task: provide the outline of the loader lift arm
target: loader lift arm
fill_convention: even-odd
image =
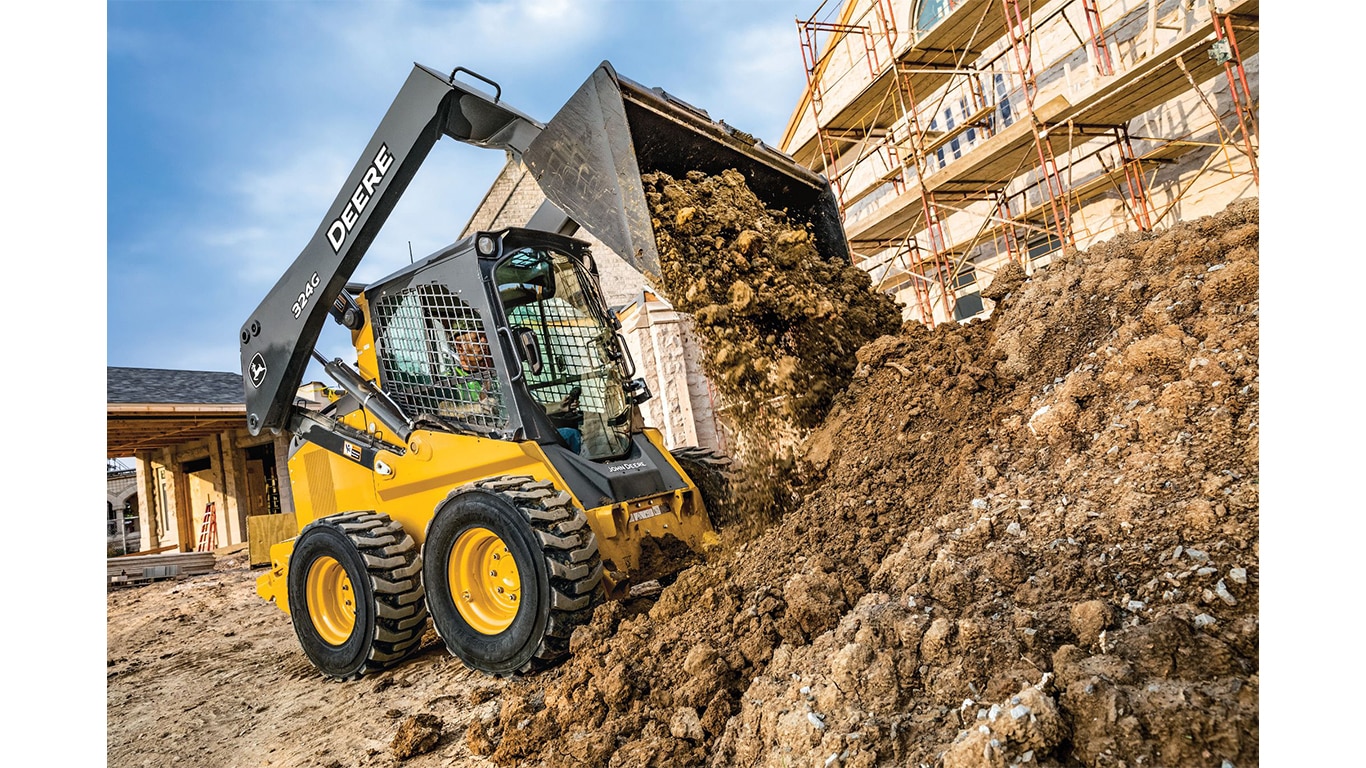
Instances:
[[[545,126],[526,115],[501,103],[497,84],[461,67],[446,75],[416,63],[311,240],[242,327],[240,339],[248,428],[253,436],[264,430],[296,432],[301,426],[293,402],[326,318],[345,289],[348,280],[433,146],[443,135],[478,146],[503,149],[519,157]],[[495,86],[492,98],[455,80],[460,71]]]

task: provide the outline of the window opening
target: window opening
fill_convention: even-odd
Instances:
[[[947,131],[952,131],[955,126],[955,122],[953,118],[951,107],[945,107],[944,112],[945,125]],[[961,157],[960,144],[960,139],[956,136],[950,140],[950,147],[953,156],[956,160]]]
[[[1051,255],[1061,249],[1061,240],[1054,234],[1050,232],[1035,236],[1027,241],[1027,252],[1030,263],[1037,267],[1046,266],[1051,260]]]
[[[975,291],[970,293],[957,297],[954,307],[954,319],[960,321],[969,319],[983,312],[984,306],[980,291]]]
[[[915,15],[916,22],[915,27],[922,34],[930,30],[946,17],[956,3],[949,0],[921,0],[917,8]]]
[[[994,74],[993,79],[998,99],[998,112],[1002,123],[1001,128],[1009,127],[1014,121],[1007,83],[1003,74]]]
[[[965,264],[954,278],[953,287],[956,295],[953,311],[954,319],[961,321],[972,317],[982,312],[984,307],[980,290],[976,290],[960,294],[962,290],[974,287],[977,283],[975,269],[971,264]]]
[[[383,331],[377,340],[379,371],[387,392],[409,415],[428,414],[441,418],[455,419],[480,431],[505,429],[509,418],[500,386],[490,340],[479,312],[438,283],[426,283],[379,297],[374,310]]]
[[[279,488],[278,475],[276,471],[274,446],[271,442],[246,448],[245,455],[248,460],[259,462],[262,468],[264,480],[265,501],[266,505],[264,514],[278,514],[282,512]]]
[[[158,467],[156,472],[158,491],[158,501],[159,533],[165,536],[170,530],[170,505],[168,499],[169,485],[166,467]]]
[[[938,170],[942,170],[945,165],[945,156],[943,146],[935,151],[935,157],[938,162]],[[928,124],[928,130],[933,134],[940,131],[937,114],[931,118]]]

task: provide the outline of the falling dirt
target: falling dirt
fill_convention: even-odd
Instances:
[[[819,253],[810,229],[790,220],[785,212],[769,209],[753,194],[740,171],[728,170],[714,177],[695,171],[678,180],[662,172],[642,176],[661,261],[660,288],[678,310],[691,314],[702,345],[707,375],[726,400],[739,406],[737,421],[769,406],[794,427],[805,428],[820,423],[834,396],[845,388],[856,368],[856,350],[900,322],[900,310],[889,296],[872,291],[867,272]]]
[[[603,604],[574,636],[570,661],[536,677],[503,682],[468,672],[429,633],[415,659],[349,685],[323,680],[296,648],[287,615],[254,597],[251,570],[238,561],[211,575],[109,592],[108,751],[110,765],[241,766],[858,766],[1255,766],[1259,764],[1258,205],[1251,200],[1160,233],[1128,235],[1059,259],[1027,279],[1019,269],[1003,271],[983,295],[996,303],[990,319],[929,329],[913,324],[858,345],[845,373],[831,372],[830,396],[787,412],[798,422],[808,405],[818,414],[792,458],[802,477],[801,497],[758,534],[685,571],[660,592]],[[712,267],[720,286],[697,306],[743,306],[777,289]],[[402,759],[396,738],[407,722],[441,726],[427,750]],[[763,363],[737,364],[737,377],[779,390],[787,380]],[[735,336],[774,362],[782,352],[775,339]],[[771,249],[782,227],[760,234]]]
[[[786,211],[770,209],[752,191],[739,171],[731,169],[714,176],[693,170],[679,180],[661,171],[642,176],[662,266],[657,287],[680,311],[690,314],[703,356],[702,365],[721,398],[718,413],[730,436],[728,450],[737,461],[736,478],[724,522],[744,537],[785,510],[802,485],[794,472],[798,449],[811,428],[823,420],[835,396],[847,387],[857,367],[856,350],[900,323],[900,309],[889,296],[873,291],[867,272],[821,252],[808,224],[790,219]]]

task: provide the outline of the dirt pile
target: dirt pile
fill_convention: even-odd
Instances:
[[[1256,765],[1258,760],[1258,209],[1255,199],[1158,235],[1133,234],[1058,260],[1028,280],[1018,270],[1002,272],[986,295],[998,302],[989,321],[927,329],[916,325],[861,346],[849,385],[802,448],[809,494],[765,532],[725,557],[687,570],[656,599],[608,603],[575,635],[573,660],[554,672],[507,686],[499,708],[468,726],[467,747],[503,765],[941,765],[947,768],[1018,765]],[[719,306],[739,279],[717,268],[705,306]],[[737,378],[776,383],[763,363],[737,364]]]

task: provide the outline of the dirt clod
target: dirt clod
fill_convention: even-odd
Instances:
[[[403,760],[432,750],[440,739],[444,723],[439,717],[425,712],[408,717],[399,727],[391,743],[391,750],[396,759]]]

